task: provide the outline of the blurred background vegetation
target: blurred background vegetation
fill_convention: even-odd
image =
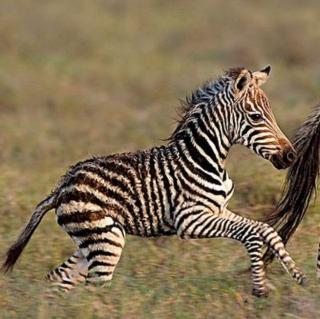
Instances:
[[[0,0],[0,250],[2,255],[31,214],[36,204],[46,196],[70,164],[93,155],[134,150],[162,143],[160,138],[167,138],[174,127],[179,98],[183,98],[205,81],[214,78],[231,66],[245,66],[254,70],[271,63],[273,69],[272,76],[265,88],[281,128],[290,136],[320,97],[320,65],[319,50],[320,36],[319,1],[284,0],[280,1],[209,1],[160,1],[146,0],[136,1],[70,0],[66,1]],[[275,261],[267,273],[275,289],[268,299],[258,300],[251,297],[251,284],[249,274],[243,271],[250,265],[245,250],[236,242],[218,239],[186,242],[175,238],[144,239],[129,237],[120,263],[111,286],[96,290],[89,290],[81,286],[68,295],[50,301],[45,297],[47,287],[43,280],[45,273],[69,256],[74,250],[73,243],[57,225],[53,213],[48,214],[35,234],[13,273],[8,276],[0,275],[0,318],[287,318],[318,318],[320,310],[320,287],[315,278],[315,261],[320,221],[318,204],[309,213],[287,248],[309,277],[309,286],[298,287]],[[236,147],[232,152],[228,164],[231,176],[237,184],[231,208],[257,219],[271,211],[280,194],[285,172],[275,171],[268,162],[258,158],[245,149]]]

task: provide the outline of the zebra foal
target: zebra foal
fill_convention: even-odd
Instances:
[[[266,96],[260,87],[268,78],[271,68],[267,67],[259,71],[253,72],[244,68],[232,68],[222,76],[195,91],[186,102],[183,116],[166,145],[132,153],[126,153],[88,159],[71,167],[50,196],[39,204],[22,234],[8,251],[3,267],[4,272],[11,269],[46,212],[54,208],[56,212],[58,224],[69,234],[79,248],[68,260],[48,274],[48,278],[66,290],[72,288],[75,284],[84,280],[88,283],[103,283],[111,279],[125,243],[125,234],[149,237],[168,235],[177,235],[184,239],[221,237],[234,239],[242,243],[246,248],[250,257],[254,295],[261,296],[266,294],[264,266],[262,259],[262,248],[264,244],[272,250],[284,267],[298,283],[302,283],[304,276],[289,255],[276,231],[266,224],[239,216],[227,209],[227,205],[234,191],[234,186],[225,168],[225,163],[229,150],[234,143],[243,144],[279,169],[288,167],[295,158],[295,152],[290,143],[278,127]]]

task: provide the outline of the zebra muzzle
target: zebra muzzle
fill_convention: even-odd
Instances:
[[[270,160],[273,165],[278,169],[285,169],[289,167],[295,160],[297,156],[297,155],[295,151],[292,147],[288,147],[278,153],[273,155],[272,155]]]

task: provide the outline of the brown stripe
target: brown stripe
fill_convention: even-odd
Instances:
[[[88,221],[90,222],[100,220],[106,217],[108,217],[107,216],[105,211],[82,211],[81,213],[79,212],[75,212],[71,214],[66,214],[60,215],[57,217],[57,221],[59,225],[63,225],[71,223],[82,223]]]

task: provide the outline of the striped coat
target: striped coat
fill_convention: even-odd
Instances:
[[[221,237],[230,238],[240,241],[247,249],[252,264],[253,293],[258,296],[266,295],[265,277],[262,259],[262,248],[264,244],[272,249],[286,269],[298,283],[302,283],[303,275],[285,249],[280,237],[270,226],[237,215],[227,209],[227,204],[233,193],[234,186],[225,168],[225,163],[229,150],[234,143],[243,144],[260,156],[272,162],[275,167],[282,168],[289,166],[294,159],[295,153],[290,143],[278,127],[265,94],[260,87],[267,79],[270,72],[270,66],[260,71],[252,72],[243,68],[229,70],[225,75],[197,90],[187,101],[182,118],[166,145],[132,153],[126,153],[94,158],[78,163],[70,169],[50,196],[38,205],[26,228],[17,241],[9,250],[4,265],[4,270],[11,269],[37,226],[46,212],[51,209],[55,209],[58,223],[70,236],[78,246],[78,250],[68,260],[48,274],[48,278],[62,288],[68,290],[77,283],[85,280],[88,283],[103,283],[111,279],[123,249],[126,234],[148,237],[171,235],[177,235],[183,238],[208,238]]]

